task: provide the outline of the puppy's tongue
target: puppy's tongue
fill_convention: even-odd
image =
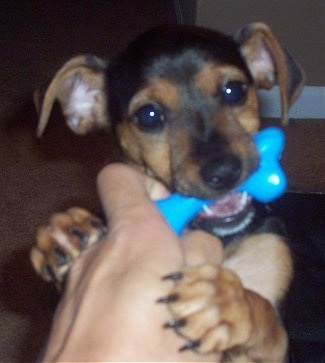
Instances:
[[[236,215],[242,212],[250,203],[251,199],[246,192],[232,192],[218,199],[212,204],[208,206],[205,206],[203,211],[198,215],[203,218],[225,218]]]

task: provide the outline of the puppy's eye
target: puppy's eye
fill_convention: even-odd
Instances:
[[[247,97],[247,84],[241,81],[229,81],[222,89],[222,97],[223,101],[231,105],[238,105],[244,103]]]
[[[134,115],[134,121],[139,128],[144,131],[158,131],[162,129],[164,125],[165,117],[162,111],[155,105],[146,105],[137,110],[137,111]]]

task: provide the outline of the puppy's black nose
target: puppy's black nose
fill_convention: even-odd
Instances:
[[[205,164],[201,170],[201,175],[205,183],[214,189],[231,189],[236,183],[240,178],[242,170],[242,164],[240,160],[237,156],[229,154],[212,160]]]

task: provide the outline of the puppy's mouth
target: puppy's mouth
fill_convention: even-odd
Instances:
[[[208,231],[220,237],[224,237],[238,233],[244,230],[253,221],[255,214],[255,210],[252,204],[252,198],[245,192],[231,192],[218,199],[212,204],[204,207],[203,211],[191,222],[190,227],[196,229],[200,228]]]

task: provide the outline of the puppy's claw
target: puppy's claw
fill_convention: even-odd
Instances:
[[[50,265],[45,265],[44,268],[44,275],[48,275],[50,278],[52,282],[57,283],[59,282],[59,280],[55,273],[51,267]]]
[[[75,227],[72,227],[70,230],[70,234],[75,237],[79,239],[81,248],[84,249],[88,246],[89,238],[89,237],[86,233],[82,232],[79,228]]]
[[[56,257],[56,261],[58,266],[62,266],[67,264],[69,263],[71,259],[70,258],[64,251],[64,250],[57,245],[56,245],[54,246],[53,247],[53,253],[54,253]]]
[[[172,319],[166,322],[163,327],[166,328],[172,328],[176,329],[184,326],[185,324],[186,326],[186,319],[182,318],[184,319]]]
[[[184,275],[182,272],[175,272],[171,273],[167,275],[166,275],[161,279],[164,280],[169,280],[178,281],[182,279],[183,279]]]
[[[200,345],[200,341],[198,340],[191,340],[189,341],[183,346],[179,349],[179,352],[182,352],[188,350],[193,350],[199,347]]]
[[[176,294],[165,295],[167,296],[162,297],[157,300],[157,303],[166,303],[166,304],[177,301],[179,299],[179,295],[175,293]]]

